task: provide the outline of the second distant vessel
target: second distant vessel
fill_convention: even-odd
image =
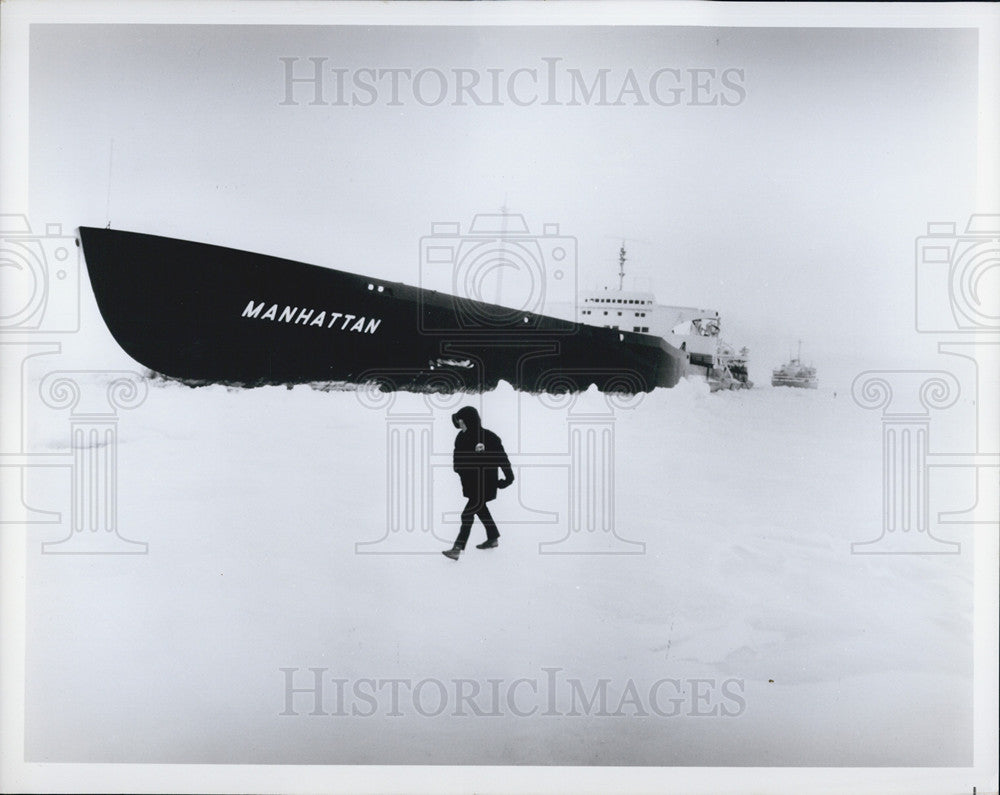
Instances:
[[[772,386],[786,386],[799,388],[818,389],[818,381],[816,368],[802,364],[801,357],[801,339],[798,346],[798,354],[783,365],[774,369],[772,373]]]

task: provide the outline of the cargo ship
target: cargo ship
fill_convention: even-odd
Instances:
[[[112,336],[127,354],[154,373],[193,385],[214,383],[246,387],[308,383],[376,384],[382,390],[479,391],[492,389],[503,379],[524,392],[576,392],[594,384],[603,391],[635,393],[673,386],[701,362],[702,352],[690,337],[666,338],[651,332],[651,323],[589,323],[601,306],[613,306],[585,296],[577,319],[547,314],[544,290],[511,307],[446,292],[240,250],[135,232],[81,226],[78,233],[97,306]],[[505,216],[501,236],[489,216],[477,216],[467,234],[456,237],[454,228],[434,231],[421,244],[436,272],[519,257],[526,266],[537,267],[542,287],[549,273],[570,282],[563,271],[545,267],[566,255],[566,241],[551,224],[542,236],[511,229],[510,216]],[[618,308],[649,311],[650,307],[620,293]],[[451,284],[462,283],[456,270]]]
[[[798,344],[798,354],[782,366],[774,368],[771,382],[773,386],[785,386],[799,388],[818,389],[818,380],[816,368],[802,364],[801,357],[801,339]]]

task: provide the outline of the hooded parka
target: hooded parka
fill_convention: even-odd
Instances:
[[[499,437],[493,432],[483,428],[478,411],[473,407],[467,405],[452,415],[453,425],[458,428],[460,419],[465,422],[466,430],[456,435],[453,459],[453,469],[460,477],[464,497],[483,504],[496,498],[499,480],[498,470],[502,469],[508,485],[514,478],[510,462]]]

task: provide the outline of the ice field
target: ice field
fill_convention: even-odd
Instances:
[[[28,546],[26,751],[32,761],[637,765],[963,765],[972,761],[972,535],[951,535],[963,544],[956,555],[853,555],[851,543],[876,539],[881,531],[881,436],[879,416],[854,404],[849,391],[772,389],[710,394],[697,382],[635,398],[529,396],[505,387],[481,396],[374,395],[300,387],[239,390],[149,380],[142,404],[120,414],[117,427],[117,529],[124,538],[149,543],[146,555],[40,554],[41,544],[67,537],[72,495],[66,471],[49,470],[28,482],[27,502],[61,512],[61,524],[32,527]],[[450,464],[453,410],[475,404],[512,457],[519,481],[490,504],[502,534],[499,550],[475,550],[485,534],[477,521],[468,550],[456,564],[438,554],[453,540],[462,497]],[[39,407],[28,429],[34,449],[69,452],[68,422]],[[420,469],[405,434],[428,445],[426,482],[406,475]],[[573,469],[573,428],[580,431],[587,468]]]

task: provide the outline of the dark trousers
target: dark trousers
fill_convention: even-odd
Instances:
[[[478,516],[486,530],[487,540],[498,539],[500,534],[486,503],[475,498],[470,498],[462,512],[461,517],[462,522],[459,533],[456,539],[454,546],[464,550],[469,537],[474,518]]]

